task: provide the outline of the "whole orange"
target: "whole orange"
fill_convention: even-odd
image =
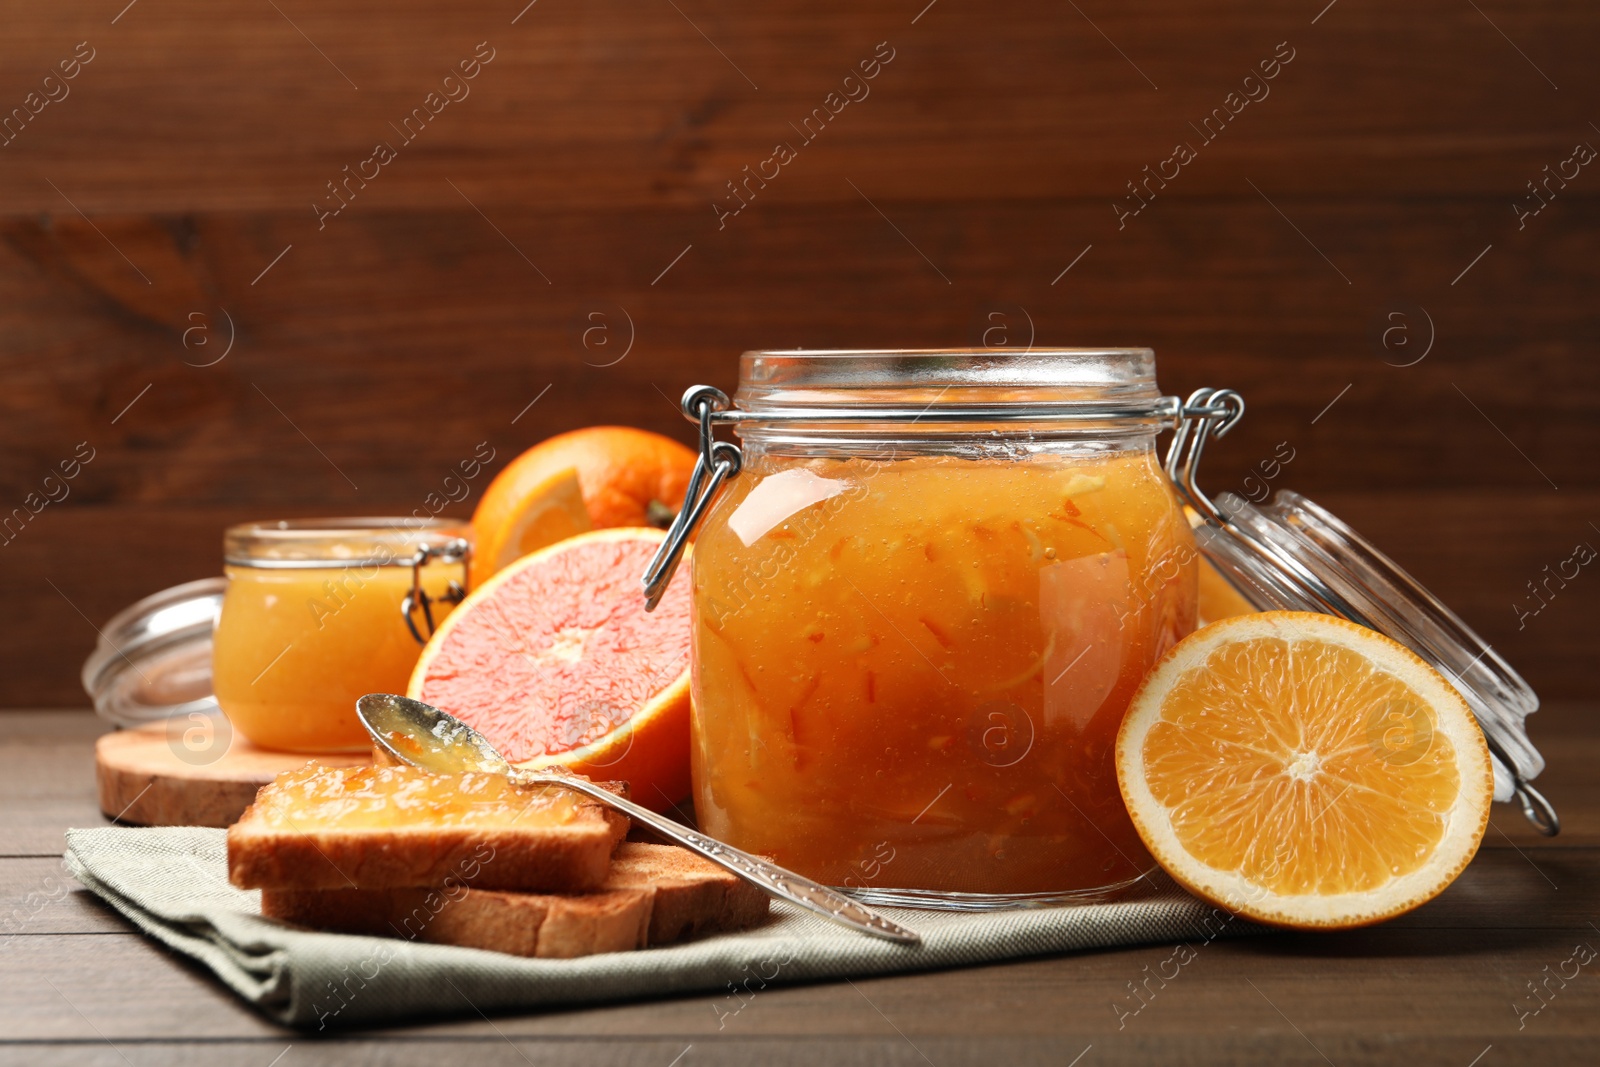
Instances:
[[[563,471],[575,470],[583,500],[593,528],[660,525],[661,519],[680,509],[696,457],[692,449],[662,435],[632,427],[597,426],[557,435],[531,447],[506,466],[490,483],[475,510],[472,521],[477,541],[472,576],[475,588],[493,573],[499,546],[530,493]]]

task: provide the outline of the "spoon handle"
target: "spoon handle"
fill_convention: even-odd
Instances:
[[[700,833],[615,794],[581,777],[545,772],[516,771],[512,780],[528,784],[554,784],[581,792],[629,815],[632,819],[721,866],[764,890],[770,895],[809,910],[843,926],[865,934],[908,945],[920,944],[920,935],[824,885]]]

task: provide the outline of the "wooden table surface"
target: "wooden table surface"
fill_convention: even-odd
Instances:
[[[1450,1065],[1464,1067],[1595,1062],[1600,1020],[1600,958],[1572,971],[1600,942],[1600,789],[1593,770],[1600,758],[1593,702],[1548,706],[1531,722],[1550,764],[1540,783],[1565,818],[1559,838],[1540,839],[1513,808],[1497,804],[1483,849],[1465,874],[1435,902],[1377,928],[1339,934],[1277,935],[1210,944],[1119,1028],[1115,1005],[1133,1004],[1129,987],[1173,953],[1166,945],[1041,958],[961,970],[762,990],[719,1029],[712,994],[488,1019],[467,1011],[461,1019],[321,1038],[284,1029],[249,1010],[201,969],[153,944],[70,880],[59,864],[64,828],[103,824],[94,799],[91,746],[104,724],[79,712],[0,712],[0,996],[0,1064],[345,1064],[563,1064],[689,1067],[712,1063],[873,1064],[1077,1064],[1145,1063]]]

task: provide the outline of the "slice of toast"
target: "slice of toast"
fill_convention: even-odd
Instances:
[[[608,890],[652,888],[656,891],[650,916],[648,945],[675,943],[703,933],[744,929],[758,924],[768,914],[769,898],[762,889],[695,853],[682,847],[628,841],[618,848],[611,873],[602,887]]]
[[[768,898],[762,890],[684,848],[629,841],[616,849],[610,875],[596,892],[566,896],[466,888],[366,890],[263,890],[262,915],[317,929],[403,938],[504,952],[525,957],[568,958],[677,942],[696,934],[743,929],[758,924],[768,912]]]
[[[230,882],[242,888],[319,890],[466,886],[568,892],[597,889],[609,874],[611,853],[628,831],[627,817],[583,795],[554,787],[519,787],[498,775],[435,776],[409,767],[306,768],[283,774],[263,789],[227,835]]]

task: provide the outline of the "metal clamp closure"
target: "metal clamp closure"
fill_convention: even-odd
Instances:
[[[1187,498],[1207,519],[1225,523],[1226,518],[1195,482],[1198,463],[1208,437],[1225,435],[1244,415],[1244,400],[1234,390],[1198,389],[1182,405],[1172,396],[1141,404],[1076,401],[1049,404],[1002,404],[912,408],[782,409],[757,412],[734,409],[727,394],[712,386],[697,384],[684,392],[680,405],[685,417],[698,424],[699,453],[682,506],[641,580],[647,611],[655,609],[669,584],[693,533],[723,484],[741,470],[742,454],[734,443],[715,440],[714,426],[761,421],[879,422],[1066,421],[1130,418],[1143,418],[1177,426],[1165,463],[1168,475]]]
[[[411,589],[401,602],[401,612],[408,628],[418,644],[426,644],[428,637],[423,636],[416,623],[415,616],[419,609],[431,638],[436,628],[432,607],[435,603],[459,604],[467,596],[468,570],[471,554],[471,543],[460,537],[438,546],[420,545],[409,561],[412,573]],[[423,567],[434,560],[446,563],[460,563],[462,568],[461,581],[451,580],[445,593],[437,598],[430,596],[422,586],[421,572]]]
[[[1206,519],[1224,523],[1228,520],[1220,509],[1198,486],[1196,473],[1205,446],[1210,436],[1224,437],[1246,413],[1243,397],[1233,390],[1204,387],[1194,391],[1183,405],[1173,438],[1169,445],[1164,467],[1169,478],[1191,505]]]
[[[693,386],[682,395],[681,406],[685,415],[699,424],[699,455],[687,489],[684,503],[668,530],[665,538],[652,559],[642,580],[646,611],[654,610],[667,589],[691,537],[724,482],[739,472],[743,455],[735,444],[714,439],[713,414],[730,408],[730,400],[726,394],[712,386]]]
[[[1181,441],[1169,455],[1169,469],[1190,439],[1185,430],[1198,425],[1191,458],[1196,459],[1209,432],[1224,433],[1243,415],[1243,401],[1235,392],[1223,390],[1199,390],[1183,405],[1174,396],[1142,401],[1079,400],[1054,402],[927,405],[920,407],[874,406],[821,408],[808,406],[776,407],[755,411],[734,408],[724,391],[700,384],[685,391],[680,404],[685,417],[698,424],[699,454],[683,505],[645,573],[642,584],[647,610],[655,609],[670,582],[688,542],[721,486],[741,469],[742,455],[736,444],[714,440],[715,426],[751,423],[934,423],[1085,422],[1132,419],[1147,420],[1156,426],[1178,425]]]
[[[1510,771],[1513,778],[1514,797],[1518,802],[1525,817],[1540,834],[1549,837],[1558,836],[1561,826],[1559,817],[1552,804],[1517,772],[1514,764],[1502,755],[1501,763]],[[1495,747],[1491,741],[1491,749]]]

